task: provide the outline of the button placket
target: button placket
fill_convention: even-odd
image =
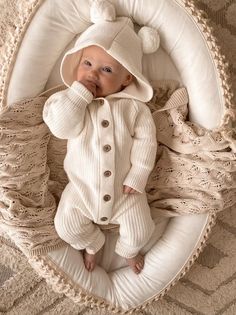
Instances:
[[[114,141],[114,133],[112,121],[112,117],[110,105],[105,99],[104,101],[104,105],[99,108],[99,114],[97,118],[97,122],[99,123],[99,128],[98,128],[100,140],[100,171],[101,169],[100,178],[100,194],[99,215],[98,219],[101,224],[108,224],[112,214],[112,210],[114,199],[114,176],[111,176],[115,167],[114,160],[115,162]]]

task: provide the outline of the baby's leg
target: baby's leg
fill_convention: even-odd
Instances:
[[[87,250],[84,253],[84,261],[86,269],[90,271],[94,269],[96,264],[95,255],[100,249],[103,245],[105,241],[105,237],[98,226],[94,224],[90,219],[85,216],[75,207],[70,206],[67,201],[62,201],[59,205],[54,221],[56,230],[58,234],[64,241],[68,243],[74,248],[80,250]]]
[[[147,243],[151,236],[154,230],[155,226],[150,214],[150,209],[144,196],[131,196],[136,198],[137,202],[135,203],[133,208],[131,208],[122,214],[117,220],[120,225],[120,236],[117,241],[116,248],[116,252],[122,257],[126,258],[128,264],[136,274],[140,273],[144,266],[144,257],[140,253],[141,248]]]

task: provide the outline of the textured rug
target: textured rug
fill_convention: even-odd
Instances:
[[[236,209],[231,209],[223,213],[220,213],[215,226],[204,250],[188,274],[172,289],[168,293],[162,300],[153,303],[144,311],[135,313],[139,315],[236,315]],[[5,239],[0,238],[0,314],[15,315],[92,315],[111,315],[104,311],[92,310],[86,307],[75,304],[64,296],[53,292],[43,279],[38,276],[30,266],[23,254]],[[221,44],[222,51],[227,57],[232,78],[233,90],[236,92],[236,0],[197,0],[196,4],[208,14],[216,36]],[[0,19],[4,13],[6,6],[11,5],[13,1],[0,0]]]

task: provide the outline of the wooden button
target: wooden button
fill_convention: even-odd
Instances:
[[[103,149],[105,152],[109,152],[111,150],[111,146],[109,145],[105,145],[103,148]]]
[[[109,121],[107,120],[103,120],[101,123],[101,125],[105,128],[109,126]]]
[[[104,176],[107,177],[111,176],[111,171],[108,170],[104,172]]]
[[[109,201],[111,200],[111,196],[107,194],[103,196],[104,201],[108,202]]]
[[[101,217],[101,219],[99,220],[103,221],[107,221],[109,219],[106,217]]]

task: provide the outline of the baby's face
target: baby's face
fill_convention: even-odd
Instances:
[[[101,48],[97,46],[90,46],[82,50],[83,51],[79,65],[77,69],[76,77],[77,81],[81,82],[85,87],[93,93],[94,97],[105,97],[109,95],[120,91],[132,81],[132,75],[116,60],[108,54]]]

